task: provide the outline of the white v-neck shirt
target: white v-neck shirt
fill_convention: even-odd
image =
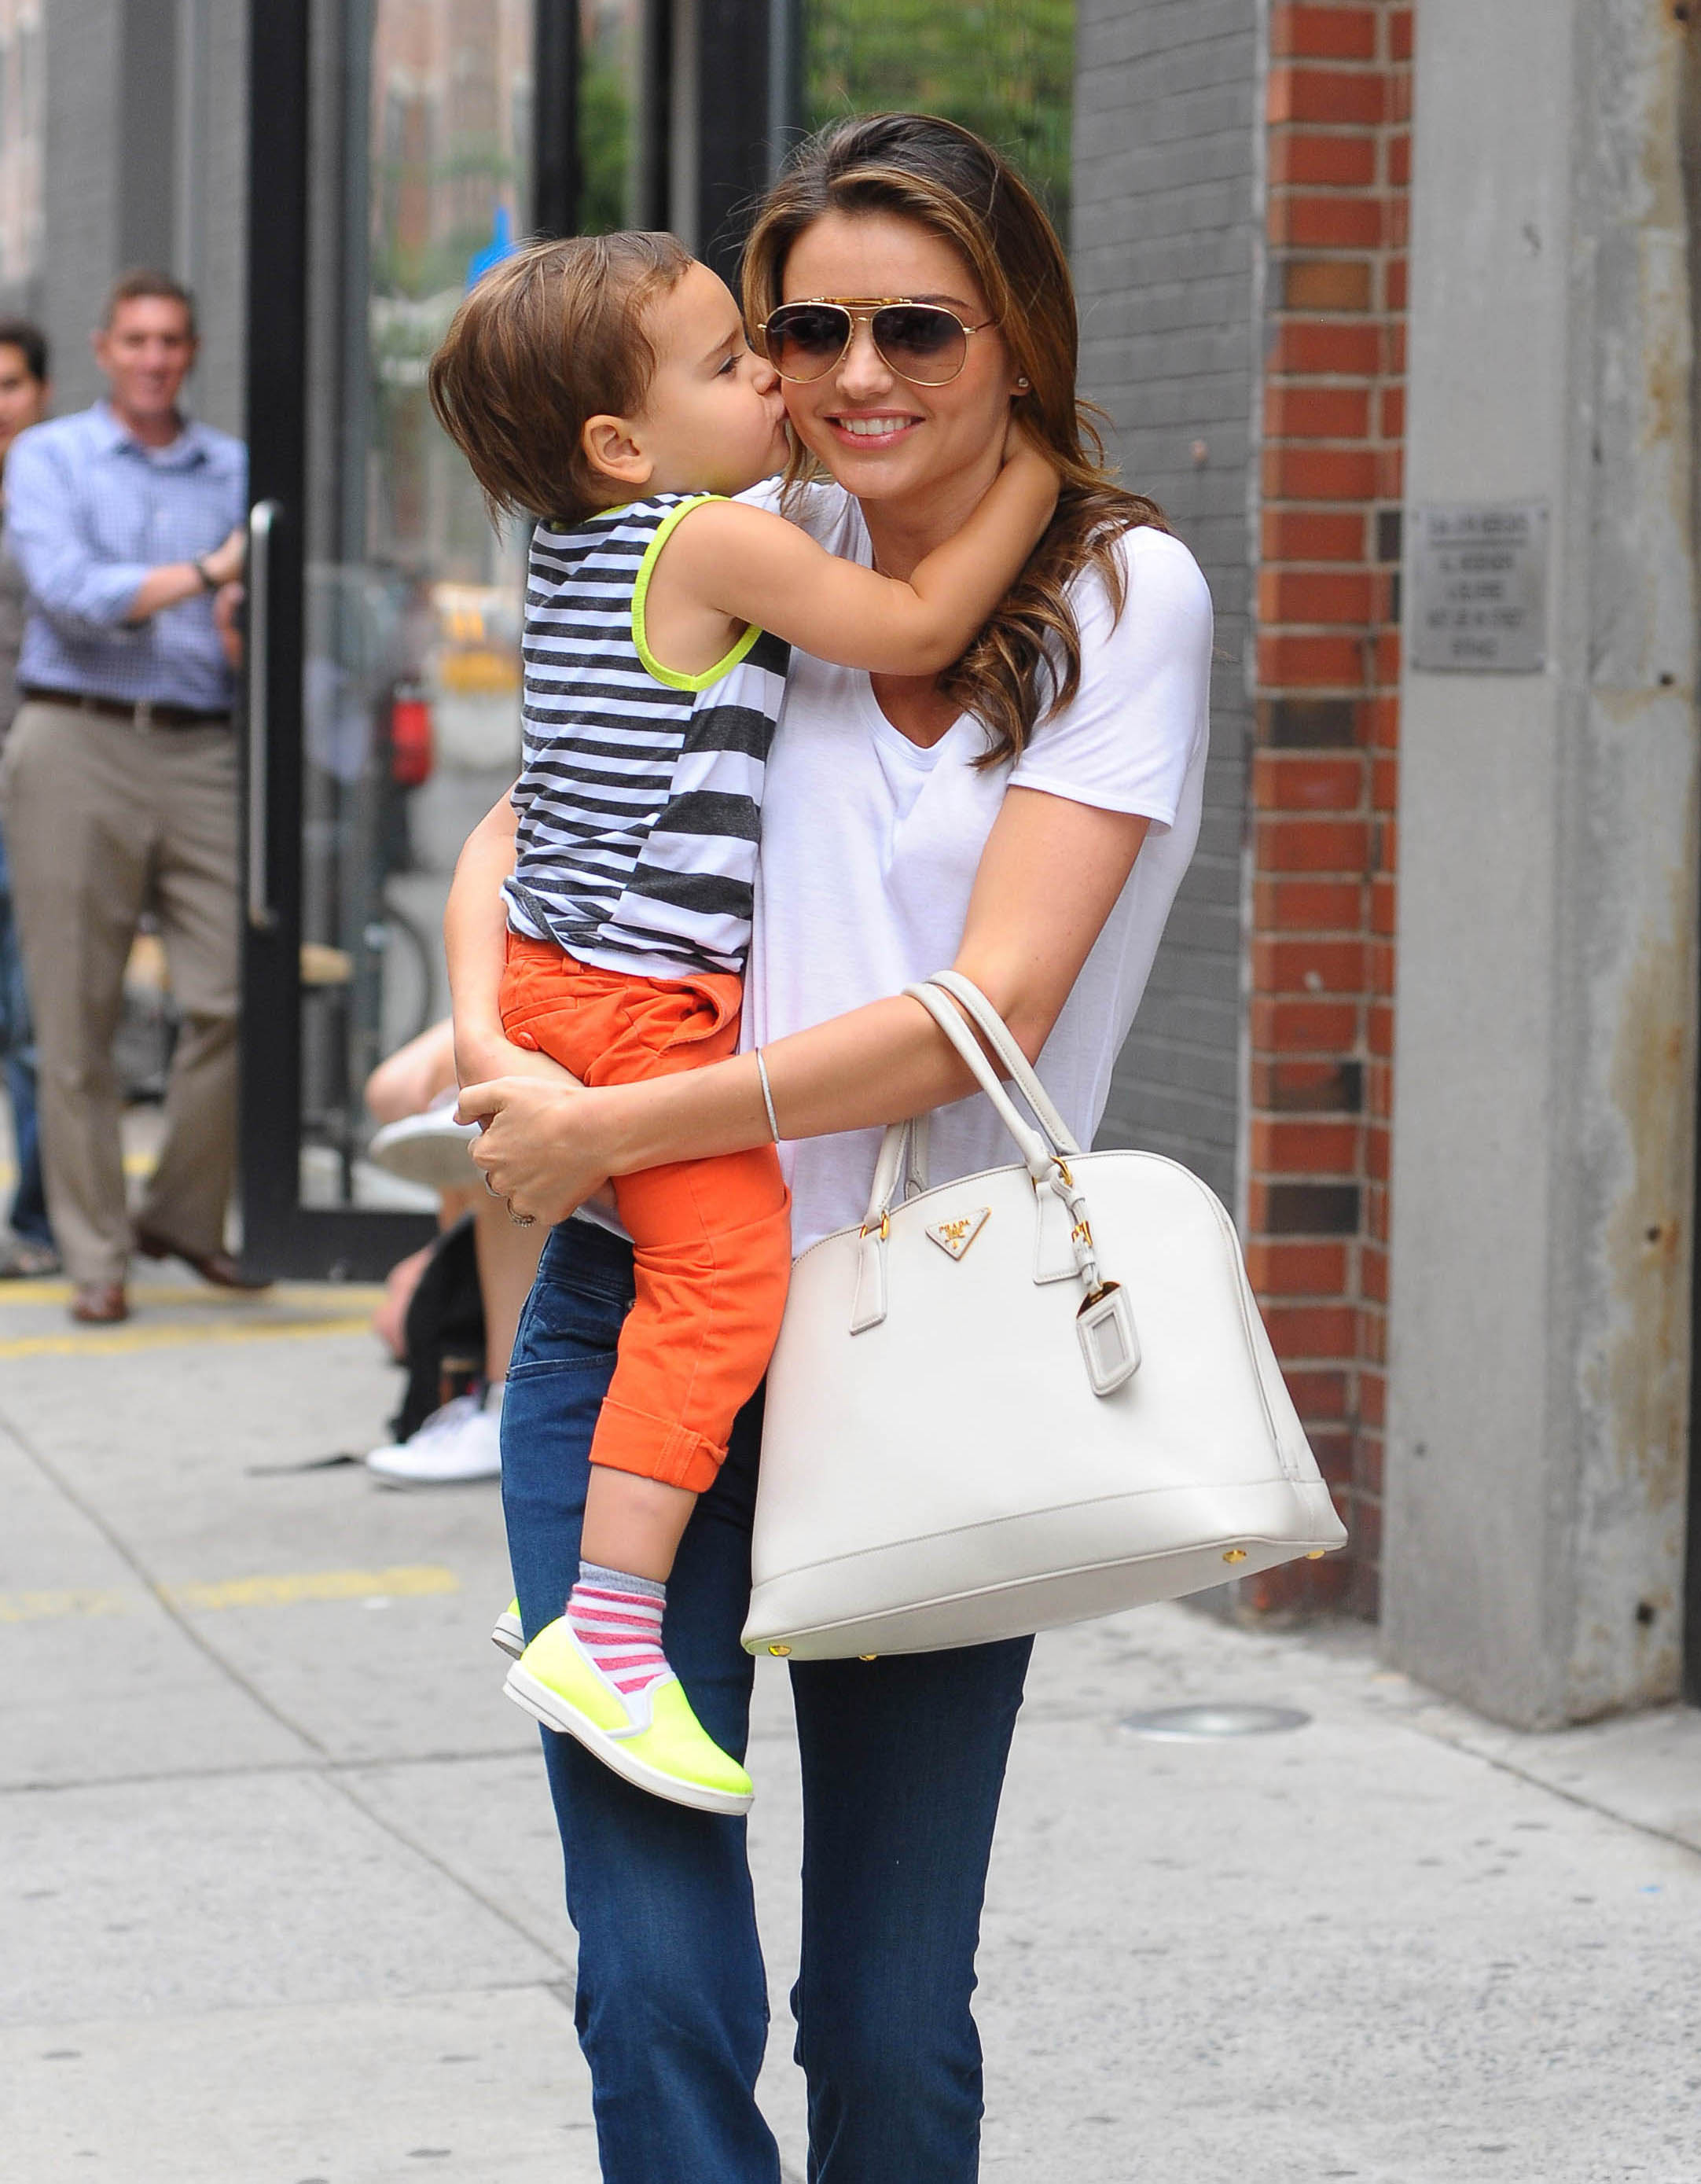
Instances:
[[[1127,575],[1126,606],[1115,622],[1100,580],[1084,577],[1072,595],[1081,636],[1081,686],[1068,709],[1037,727],[1016,763],[977,770],[987,731],[964,715],[929,749],[911,744],[881,714],[866,673],[827,665],[793,649],[783,710],[768,764],[742,1035],[748,1050],[887,996],[951,964],[959,949],[975,874],[1006,788],[1013,784],[1153,822],[1132,871],[1039,1058],[1039,1074],[1080,1143],[1091,1144],[1103,1112],[1114,1065],[1134,1018],[1173,899],[1197,844],[1206,754],[1212,615],[1209,590],[1192,556],[1173,536],[1140,527],[1119,542]],[[793,1195],[793,1251],[864,1217],[881,1134],[874,1128],[782,1145],[780,1155]],[[935,1183],[1008,1162],[1018,1156],[989,1102],[978,1094],[934,1114],[928,1171]],[[873,558],[858,504],[838,487],[810,488],[800,518],[827,549],[868,565]],[[774,504],[771,485],[746,497]]]

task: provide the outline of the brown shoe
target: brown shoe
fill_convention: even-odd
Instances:
[[[144,1256],[155,1260],[175,1256],[210,1284],[240,1291],[256,1291],[271,1286],[270,1279],[247,1275],[235,1259],[221,1250],[199,1253],[150,1230],[137,1228],[135,1234],[136,1249]]]
[[[122,1322],[130,1316],[125,1290],[122,1282],[86,1282],[75,1284],[69,1308],[71,1319],[84,1323],[97,1324]]]

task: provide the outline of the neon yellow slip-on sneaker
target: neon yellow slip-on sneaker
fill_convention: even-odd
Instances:
[[[519,1604],[516,1597],[498,1618],[491,1633],[492,1642],[511,1658],[518,1659],[524,1650],[525,1642],[519,1611]]]
[[[643,1691],[624,1695],[598,1670],[564,1617],[545,1626],[508,1672],[505,1694],[547,1727],[573,1737],[628,1782],[664,1798],[702,1811],[737,1816],[748,1811],[754,1792],[747,1771],[714,1742],[698,1723],[677,1677],[670,1675]]]

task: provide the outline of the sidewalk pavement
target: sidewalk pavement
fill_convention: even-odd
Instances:
[[[509,1595],[494,1490],[385,1493],[356,1466],[310,1467],[378,1440],[396,1382],[363,1324],[372,1292],[302,1285],[245,1301],[166,1274],[126,1328],[70,1332],[57,1284],[5,1284],[0,1301],[0,2174],[33,2184],[363,2184],[428,2176],[463,2184],[587,2184],[598,2176],[586,2080],[572,2035],[572,1942],[532,1727],[503,1699],[488,1626]],[[1545,1738],[1500,1731],[1378,1668],[1370,1633],[1251,1634],[1169,1607],[1043,1639],[1014,1752],[985,1920],[980,2004],[989,2087],[982,2174],[1013,2184],[1695,2184],[1701,2153],[1701,1714],[1678,1711]],[[786,2034],[799,1833],[785,1676],[759,1675],[752,1840],[776,2024],[762,2091],[793,2181],[803,2176],[801,2097]],[[1205,1742],[1150,1742],[1122,1725],[1131,1712],[1192,1701],[1280,1704],[1311,1717],[1296,1730]]]

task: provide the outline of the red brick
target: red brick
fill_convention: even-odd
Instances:
[[[1348,1429],[1313,1433],[1308,1437],[1321,1476],[1333,1489],[1352,1489],[1356,1465],[1356,1436]]]
[[[1365,542],[1365,516],[1361,511],[1327,512],[1300,509],[1272,509],[1265,510],[1261,529],[1261,551],[1265,560],[1287,561],[1359,560],[1363,557]]]
[[[1410,70],[1400,69],[1388,72],[1386,81],[1385,119],[1397,124],[1408,124],[1411,119],[1413,101]]]
[[[1405,373],[1407,342],[1404,321],[1402,318],[1385,326],[1382,332],[1381,369],[1387,377],[1402,378]]]
[[[1409,186],[1410,176],[1410,135],[1407,131],[1396,134],[1391,132],[1382,139],[1386,148],[1387,179],[1392,187],[1403,190]]]
[[[1388,1295],[1387,1273],[1387,1253],[1381,1246],[1368,1243],[1361,1246],[1359,1259],[1361,1288],[1365,1297],[1385,1305]]]
[[[1268,499],[1366,502],[1375,496],[1377,456],[1370,449],[1347,449],[1290,444],[1266,449],[1264,459],[1264,488]]]
[[[1383,1488],[1383,1443],[1380,1435],[1361,1432],[1355,1436],[1354,1479],[1356,1491],[1367,1498],[1380,1500]]]
[[[1379,429],[1384,438],[1402,439],[1404,432],[1405,398],[1404,386],[1383,387],[1379,395]]]
[[[1371,134],[1309,133],[1285,128],[1271,132],[1269,140],[1270,180],[1272,185],[1367,187],[1375,182],[1378,138]]]
[[[1258,612],[1264,624],[1314,625],[1364,625],[1372,621],[1372,584],[1368,572],[1296,571],[1267,566],[1259,574]]]
[[[1384,241],[1389,248],[1404,251],[1408,245],[1409,221],[1409,201],[1404,192],[1390,196],[1387,203],[1385,214]]]
[[[1373,824],[1371,833],[1371,869],[1376,872],[1391,873],[1398,870],[1398,822],[1392,816],[1381,816]]]
[[[1240,1582],[1237,1598],[1252,1615],[1281,1624],[1309,1620],[1342,1610],[1349,1598],[1356,1599],[1364,1580],[1353,1558],[1344,1553],[1315,1563],[1301,1560],[1280,1566]]]
[[[1386,1246],[1389,1238],[1388,1210],[1388,1195],[1386,1187],[1372,1184],[1365,1186],[1363,1218],[1361,1225],[1364,1236]]]
[[[1326,939],[1310,935],[1285,935],[1254,939],[1252,953],[1253,975],[1257,989],[1263,994],[1354,994],[1364,990],[1366,966],[1364,943],[1356,938]]]
[[[1373,749],[1382,751],[1398,750],[1399,729],[1399,699],[1397,693],[1371,698],[1368,705],[1368,741]]]
[[[1376,457],[1376,477],[1375,497],[1386,502],[1399,502],[1403,497],[1404,483],[1404,447],[1397,444],[1380,449]]]
[[[1385,332],[1374,325],[1336,321],[1314,321],[1302,319],[1276,320],[1265,365],[1272,377],[1296,374],[1327,374],[1347,376],[1372,377],[1385,369]]]
[[[1397,806],[1398,772],[1398,760],[1395,756],[1377,756],[1371,761],[1370,777],[1370,792],[1373,808],[1383,813],[1392,813]]]
[[[1363,913],[1364,889],[1358,881],[1348,879],[1275,879],[1265,877],[1254,882],[1254,917],[1255,928],[1261,933],[1337,933],[1356,930]]]
[[[1351,1001],[1254,998],[1250,1006],[1250,1030],[1254,1049],[1268,1053],[1308,1054],[1337,1054],[1350,1050],[1357,1039],[1359,1007]]]
[[[1363,875],[1369,870],[1370,829],[1367,822],[1357,820],[1279,819],[1261,816],[1257,824],[1257,866],[1266,872],[1342,872]]]
[[[1353,1358],[1356,1353],[1356,1312],[1348,1305],[1274,1305],[1264,1313],[1271,1342],[1278,1359],[1319,1360]]]
[[[1298,64],[1277,65],[1270,70],[1266,94],[1266,120],[1271,125],[1311,122],[1378,125],[1386,119],[1386,81],[1380,71],[1354,72]]]
[[[1298,1118],[1254,1116],[1250,1127],[1249,1150],[1253,1168],[1265,1175],[1331,1177],[1353,1174],[1357,1169],[1361,1123],[1355,1118]]]
[[[1395,955],[1392,942],[1378,939],[1370,942],[1366,962],[1367,981],[1370,990],[1379,996],[1390,997],[1394,994]]]
[[[1376,198],[1343,194],[1331,196],[1296,195],[1280,189],[1271,195],[1266,217],[1266,236],[1274,245],[1320,249],[1378,249],[1385,242],[1384,208]],[[1289,308],[1298,308],[1290,280],[1287,290]],[[1357,302],[1343,304],[1322,304],[1319,308],[1364,308]]]
[[[1366,1128],[1365,1136],[1365,1174],[1372,1182],[1387,1183],[1390,1172],[1391,1132],[1386,1124],[1372,1123]]]
[[[1392,939],[1396,933],[1397,897],[1395,883],[1390,876],[1380,875],[1372,881],[1370,928],[1379,938]]]
[[[1386,1003],[1373,1002],[1368,1013],[1367,1043],[1371,1056],[1391,1060],[1394,1051],[1394,1022],[1392,1007]]]
[[[1414,53],[1414,9],[1409,7],[1392,8],[1387,17],[1390,41],[1389,50],[1390,57],[1398,62],[1410,62]]]
[[[1294,1240],[1255,1238],[1247,1245],[1246,1256],[1248,1277],[1256,1294],[1331,1297],[1345,1294],[1348,1273],[1348,1245],[1344,1240]]]
[[[1363,684],[1365,657],[1361,642],[1355,638],[1265,633],[1258,641],[1258,674],[1260,685],[1266,689],[1347,688]]]
[[[1303,1420],[1334,1421],[1346,1418],[1349,1415],[1346,1373],[1337,1371],[1321,1370],[1284,1373],[1289,1393]]]
[[[1378,686],[1384,688],[1398,687],[1401,668],[1401,636],[1398,629],[1386,627],[1377,632],[1374,640],[1375,652],[1374,678]]]
[[[1380,1373],[1367,1371],[1360,1377],[1359,1415],[1365,1424],[1374,1429],[1381,1429],[1385,1422],[1385,1386],[1383,1376]]]
[[[1372,8],[1292,4],[1292,0],[1284,0],[1272,10],[1270,51],[1274,57],[1353,60],[1368,60],[1376,58],[1377,17]]]
[[[1370,427],[1370,397],[1368,387],[1298,385],[1279,379],[1266,385],[1264,410],[1265,429],[1267,438],[1361,440],[1369,437]]]
[[[1291,313],[1361,313],[1371,309],[1372,268],[1369,260],[1357,258],[1297,256],[1280,260],[1273,270],[1273,287],[1278,308]]]
[[[1365,1066],[1365,1112],[1374,1118],[1387,1121],[1392,1115],[1392,1072],[1391,1063],[1384,1060],[1372,1059]]]
[[[1266,811],[1352,812],[1358,809],[1364,792],[1363,761],[1354,755],[1320,755],[1309,753],[1259,750],[1254,759],[1253,782],[1254,803]]]
[[[1407,307],[1407,261],[1404,256],[1388,259],[1383,268],[1383,309],[1390,313],[1404,313]]]

